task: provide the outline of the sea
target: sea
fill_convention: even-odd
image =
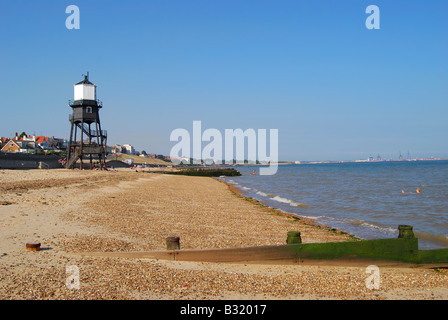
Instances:
[[[382,161],[280,165],[275,175],[259,175],[260,166],[237,166],[236,168],[243,176],[220,178],[237,186],[245,196],[254,198],[269,206],[300,217],[313,218],[317,223],[342,230],[362,239],[398,238],[398,225],[411,225],[419,242],[419,249],[435,249],[448,247],[448,160],[429,160],[427,161]]]

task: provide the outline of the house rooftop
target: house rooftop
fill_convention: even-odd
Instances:
[[[39,143],[48,142],[48,139],[50,138],[43,136],[37,136],[36,139],[36,141],[34,142]]]

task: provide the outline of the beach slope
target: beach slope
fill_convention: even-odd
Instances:
[[[283,245],[288,231],[300,231],[303,243],[345,241],[355,241],[347,234],[317,225],[311,220],[301,219],[273,210],[242,196],[231,186],[212,178],[167,175],[126,169],[111,171],[84,171],[59,169],[55,170],[0,170],[0,299],[444,299],[448,298],[448,275],[445,269],[381,267],[381,286],[374,291],[366,287],[366,267],[263,263],[216,263],[87,256],[88,252],[118,252],[164,250],[166,237],[175,236],[180,238],[181,249],[193,249]],[[78,270],[80,288],[74,288],[66,281],[73,276],[70,270]],[[41,251],[27,251],[25,245],[30,242],[41,242]]]

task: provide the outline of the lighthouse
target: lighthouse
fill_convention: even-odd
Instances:
[[[84,80],[74,85],[74,99],[69,101],[69,105],[72,109],[72,114],[68,117],[71,125],[66,168],[73,168],[77,165],[77,161],[80,160],[79,168],[84,169],[84,161],[90,161],[90,168],[93,168],[95,163],[98,163],[101,169],[105,168],[107,135],[106,131],[101,129],[99,111],[102,107],[102,102],[97,99],[97,86],[89,80],[88,72]]]

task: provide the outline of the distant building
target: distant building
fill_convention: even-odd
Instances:
[[[125,144],[121,147],[123,147],[125,151],[124,153],[132,155],[136,154],[135,153],[135,149],[132,145],[128,144]]]
[[[5,137],[0,137],[0,151],[1,149],[10,139]]]
[[[40,138],[35,141],[39,146],[43,147],[47,146],[51,149],[49,150],[59,151],[63,151],[67,150],[68,146],[68,142],[67,139],[61,138],[56,138],[53,136],[51,137],[37,137],[35,138]],[[40,142],[42,139],[42,143]]]
[[[20,136],[16,133],[13,139],[1,138],[0,141],[0,147],[2,151],[7,152],[37,153],[39,152],[54,151],[56,152],[65,151],[67,147],[67,140],[53,137],[37,136],[33,135],[29,136],[23,133]]]
[[[27,142],[10,139],[9,141],[5,143],[1,150],[2,152],[17,153],[36,153],[36,150],[32,143],[27,143]]]
[[[25,136],[20,140],[26,142],[30,147],[34,147],[38,151],[64,151],[68,148],[68,143],[66,139],[60,138],[41,136],[36,136]]]
[[[181,164],[181,163],[184,164],[190,164],[190,158],[186,157],[179,157],[171,158],[170,156],[169,160],[171,161],[172,159],[174,163],[175,162]]]
[[[112,154],[121,153],[126,153],[124,148],[123,147],[123,146],[117,144],[111,147],[111,152]]]
[[[21,152],[21,147],[17,142],[12,139],[10,139],[4,144],[1,150],[3,152],[8,152],[12,153]]]
[[[53,150],[52,146],[51,145],[49,137],[41,136],[37,136],[39,137],[33,137],[35,138],[34,141],[42,150],[47,151]]]
[[[136,150],[135,149],[132,145],[128,144],[121,145],[117,144],[115,144],[115,145],[111,147],[111,153],[113,154],[122,153],[127,154],[134,155],[136,154]]]

